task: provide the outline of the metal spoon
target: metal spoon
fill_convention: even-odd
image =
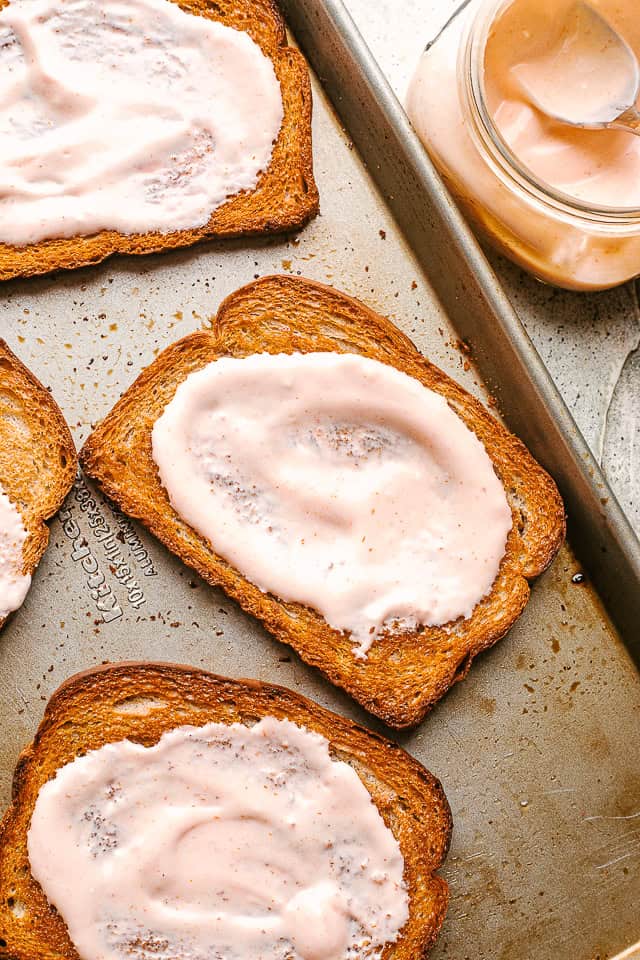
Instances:
[[[640,136],[640,113],[636,107],[640,91],[640,65],[635,54],[626,42],[599,13],[581,0],[571,7],[555,44],[545,55],[530,62],[518,64],[513,71],[530,102],[549,117],[562,123],[587,129],[622,129]]]

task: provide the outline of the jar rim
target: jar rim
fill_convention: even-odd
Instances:
[[[484,81],[484,55],[490,29],[501,9],[518,0],[480,0],[479,8],[468,19],[463,40],[459,64],[464,70],[465,87],[476,133],[500,170],[526,192],[545,204],[554,206],[559,211],[590,220],[636,223],[640,221],[640,207],[618,207],[587,203],[555,188],[545,180],[536,176],[513,152],[503,137],[488,109]]]

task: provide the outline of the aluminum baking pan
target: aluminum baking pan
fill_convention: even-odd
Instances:
[[[563,428],[534,360],[519,386],[515,371],[528,347],[491,273],[418,148],[408,165],[404,138],[390,121],[362,68],[359,39],[336,5],[291,1],[289,14],[322,80],[314,80],[314,156],[323,214],[295,238],[208,244],[193,249],[140,259],[120,257],[78,272],[0,285],[0,334],[53,392],[72,427],[78,445],[141,369],[165,346],[209,321],[225,295],[258,275],[285,271],[334,284],[393,318],[421,350],[478,396],[497,396],[502,411],[559,478],[569,499],[572,486],[553,452],[559,436],[567,451],[580,441]],[[478,660],[466,681],[451,692],[417,730],[396,738],[443,781],[456,819],[453,843],[444,873],[451,886],[452,904],[434,956],[438,960],[591,960],[625,951],[639,939],[640,812],[640,679],[627,651],[629,631],[617,632],[592,585],[571,580],[580,567],[568,546],[534,588],[529,606],[507,638]],[[32,738],[48,696],[71,673],[108,660],[140,658],[189,663],[232,676],[249,676],[285,684],[346,715],[379,729],[348,697],[332,687],[218,591],[210,589],[135,524],[115,512],[80,478],[59,518],[52,523],[51,544],[24,605],[0,633],[0,801],[8,801],[11,774],[21,747]],[[456,341],[469,337],[476,360],[488,374],[488,389]],[[387,172],[387,188],[380,193],[351,142],[356,139],[372,174]],[[323,93],[324,82],[343,112],[346,134]],[[637,579],[620,563],[621,589],[637,589]],[[570,499],[574,542],[585,529]],[[413,229],[399,230],[401,206],[408,218],[413,203]],[[344,99],[340,105],[335,84],[341,75]],[[97,565],[103,579],[97,591],[93,572]],[[572,454],[576,477],[584,472]]]

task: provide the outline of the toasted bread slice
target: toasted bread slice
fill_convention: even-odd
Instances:
[[[45,521],[57,513],[71,487],[77,471],[77,455],[69,429],[57,405],[50,394],[11,351],[4,341],[0,339],[0,485],[19,512],[28,533],[23,549],[23,573],[32,575],[47,547],[49,531]],[[0,618],[0,628],[5,621]]]
[[[211,584],[222,586],[248,612],[258,617],[275,636],[292,646],[304,660],[320,669],[332,682],[345,689],[368,710],[396,728],[416,724],[453,683],[465,676],[474,657],[502,637],[521,613],[529,596],[529,579],[541,573],[551,561],[563,540],[565,529],[563,505],[553,481],[516,438],[490,416],[482,404],[424,358],[394,325],[357,301],[326,286],[296,278],[268,277],[242,288],[223,301],[212,330],[193,333],[164,351],[131,387],[87,441],[80,455],[84,469],[123,511],[144,523],[153,533]],[[332,351],[358,353],[394,366],[446,397],[449,404],[482,441],[503,484],[512,509],[513,522],[504,559],[490,594],[476,607],[471,616],[440,627],[426,627],[411,633],[388,633],[375,640],[365,661],[354,658],[350,637],[332,629],[316,611],[295,603],[284,603],[250,583],[175,513],[161,484],[151,449],[151,430],[180,383],[192,372],[224,355],[240,357],[259,352],[296,352]]]
[[[290,720],[327,738],[332,756],[353,766],[398,842],[405,862],[404,875],[409,894],[409,918],[396,943],[384,949],[384,960],[418,960],[425,957],[443,922],[448,899],[447,883],[433,873],[445,862],[452,826],[449,807],[440,783],[397,745],[323,708],[288,689],[249,680],[228,680],[194,668],[169,664],[121,663],[78,674],[62,686],[51,699],[33,743],[21,755],[14,775],[12,804],[0,825],[0,935],[6,960],[75,960],[79,956],[70,941],[63,921],[30,873],[26,837],[39,790],[61,767],[86,752],[125,738],[148,746],[156,743],[164,732],[182,725],[203,725],[210,722],[253,724],[266,715]]]
[[[22,247],[0,244],[0,280],[46,273],[58,269],[71,269],[99,262],[114,253],[143,254],[189,246],[206,239],[245,236],[283,232],[301,227],[319,211],[318,193],[313,174],[311,135],[312,100],[309,73],[305,60],[297,50],[287,45],[284,21],[274,0],[180,0],[180,8],[197,16],[203,16],[248,33],[272,62],[281,87],[284,117],[278,138],[274,146],[270,164],[253,191],[239,193],[214,210],[206,226],[167,233],[152,232],[126,236],[115,231],[103,231],[93,235],[48,240]],[[0,0],[0,10],[8,1]]]

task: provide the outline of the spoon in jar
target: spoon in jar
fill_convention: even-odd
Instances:
[[[529,102],[550,118],[564,124],[587,129],[622,129],[640,136],[640,113],[636,106],[640,91],[640,67],[637,57],[626,42],[600,14],[587,3],[581,1],[573,4],[562,26],[557,40],[547,53],[527,63],[520,63],[512,70]]]

